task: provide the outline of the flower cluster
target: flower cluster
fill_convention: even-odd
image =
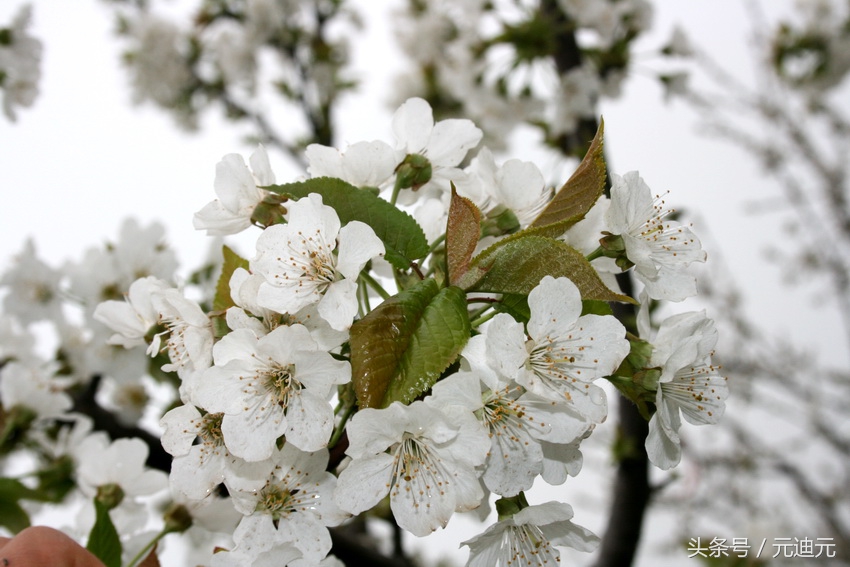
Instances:
[[[478,122],[487,133],[487,143],[501,150],[510,133],[523,123],[541,128],[543,135],[551,141],[578,133],[582,121],[595,121],[599,99],[618,97],[629,69],[631,43],[650,27],[653,7],[645,0],[560,0],[549,5],[534,3],[518,6],[503,2],[437,0],[425,3],[412,2],[396,12],[395,28],[399,43],[409,61],[398,80],[401,99],[412,93],[437,92],[449,112],[460,112]],[[575,42],[576,59],[564,68],[555,53],[556,37],[566,29]]]
[[[169,496],[183,515],[168,515],[162,534],[204,527],[206,514],[225,519],[205,531],[225,532],[225,540],[203,540],[211,565],[310,565],[334,563],[331,530],[364,513],[391,521],[420,538],[446,526],[454,514],[496,504],[499,520],[467,543],[470,566],[558,562],[558,545],[591,551],[599,539],[572,521],[572,507],[559,501],[530,505],[525,494],[538,479],[557,486],[582,470],[581,444],[607,417],[606,379],[643,407],[655,406],[646,447],[651,460],[664,470],[679,462],[681,415],[694,424],[714,423],[722,415],[727,386],[710,359],[717,338],[713,323],[701,313],[685,313],[666,320],[654,335],[645,316],[631,333],[613,316],[609,302],[638,303],[618,289],[613,273],[632,268],[649,299],[681,300],[697,293],[689,265],[706,257],[690,228],[665,219],[666,212],[636,172],[613,178],[610,197],[604,196],[605,172],[600,132],[575,176],[558,192],[549,187],[535,165],[517,159],[498,163],[490,150],[480,147],[482,132],[468,119],[434,120],[431,107],[423,99],[409,99],[393,115],[394,142],[358,142],[343,150],[317,145],[307,147],[308,178],[278,186],[262,145],[246,163],[239,155],[226,155],[216,169],[215,199],[195,213],[194,227],[219,237],[259,227],[254,250],[247,258],[224,246],[216,277],[201,300],[173,282],[174,258],[158,243],[160,232],[128,224],[120,241],[67,268],[68,277],[36,260],[32,244],[0,281],[9,291],[0,345],[10,344],[20,326],[49,318],[66,326],[64,297],[75,297],[95,334],[74,333],[78,340],[104,344],[100,364],[66,359],[64,369],[4,350],[0,381],[4,415],[56,460],[67,457],[76,463],[75,483],[95,502],[94,530],[107,507],[129,554],[142,532],[140,498],[164,489],[164,476],[143,466],[149,447],[137,439],[110,441],[85,418],[67,412],[81,401],[78,390],[99,387],[81,376],[86,370],[111,384],[114,405],[127,409],[135,375],[148,374],[171,386],[173,398],[161,413],[162,446],[170,456]]]
[[[9,27],[0,27],[0,88],[3,92],[3,111],[9,120],[16,121],[16,107],[31,107],[38,94],[38,84],[40,77],[40,66],[42,51],[42,42],[27,31],[31,18],[31,6],[27,5],[21,8]]]
[[[123,59],[130,77],[134,100],[138,103],[151,103],[171,113],[180,125],[192,129],[197,128],[199,115],[208,107],[220,102],[229,118],[256,117],[267,112],[267,108],[260,109],[256,101],[268,96],[276,98],[278,106],[306,114],[317,123],[338,94],[350,88],[353,80],[342,72],[349,59],[348,39],[361,22],[349,5],[337,2],[317,7],[309,3],[286,0],[244,0],[239,2],[219,3],[199,2],[186,22],[175,17],[175,12],[150,3],[120,2],[112,6],[119,23],[118,30],[125,40],[126,48]],[[305,135],[303,128],[282,144],[300,147],[295,140]]]

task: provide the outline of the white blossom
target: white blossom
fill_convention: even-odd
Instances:
[[[51,267],[37,257],[35,246],[32,240],[28,238],[22,251],[15,256],[14,264],[0,277],[0,286],[9,288],[3,300],[3,306],[5,313],[16,316],[21,323],[26,324],[41,320],[58,322],[63,320],[62,303],[63,294],[60,285],[63,273]]]
[[[540,505],[529,506],[489,527],[485,532],[463,543],[470,548],[470,556],[467,567],[508,567],[514,565],[541,567],[560,564],[560,553],[555,546],[566,546],[582,551],[588,552],[594,550],[598,544],[599,538],[586,529],[570,521],[573,516],[572,508],[568,504],[557,502],[548,502]]]
[[[559,444],[572,442],[588,430],[589,424],[568,404],[548,400],[526,392],[519,385],[502,382],[493,390],[487,389],[483,392],[477,374],[461,371],[442,380],[433,386],[432,393],[424,402],[444,408],[455,406],[476,416],[490,438],[489,449],[482,478],[486,486],[491,492],[505,496],[514,496],[521,491],[530,489],[535,479],[544,469],[544,453],[542,443],[545,439]]]
[[[265,470],[265,463],[248,463],[232,455],[226,448],[221,428],[223,416],[221,413],[207,413],[203,415],[191,404],[185,404],[172,409],[161,418],[160,424],[164,429],[161,440],[164,449],[174,457],[169,478],[171,487],[178,493],[194,500],[200,500],[208,497],[221,482],[228,486],[228,480],[241,475],[253,475],[259,470]]]
[[[318,304],[318,313],[336,330],[348,329],[357,313],[356,281],[363,266],[371,259],[384,255],[384,245],[369,226],[359,221],[352,221],[340,229],[340,220],[334,209],[323,204],[321,196],[314,193],[289,205],[289,218],[286,224],[273,225],[264,230],[256,242],[257,254],[250,264],[251,272],[261,274],[266,280],[259,288],[257,302],[264,307],[283,313],[294,313],[311,304]]]
[[[128,218],[121,224],[117,241],[109,244],[108,249],[114,262],[116,271],[120,279],[120,288],[122,292],[127,290],[132,282],[140,278],[148,276],[154,276],[167,281],[173,281],[178,264],[174,251],[166,243],[165,227],[160,222],[153,222],[146,226],[142,226],[134,218]]]
[[[173,281],[177,263],[175,252],[164,243],[165,229],[160,223],[152,223],[147,226],[141,226],[135,219],[129,218],[122,222],[117,240],[100,247],[94,247],[87,249],[81,261],[68,263],[64,269],[69,278],[69,293],[84,304],[87,316],[91,316],[96,308],[101,302],[109,300],[121,300],[132,284],[138,279],[151,276],[167,281]]]
[[[468,119],[446,119],[435,123],[430,105],[422,98],[410,98],[397,109],[392,120],[392,126],[396,141],[396,149],[404,156],[416,155],[426,158],[431,169],[430,178],[423,183],[422,188],[432,187],[443,193],[450,188],[449,180],[463,179],[463,173],[458,167],[469,150],[478,145],[484,133]]]
[[[294,313],[281,314],[261,306],[257,301],[259,289],[266,278],[258,274],[253,274],[242,268],[236,268],[230,280],[231,297],[236,305],[227,310],[226,321],[230,329],[248,328],[258,336],[264,335],[282,325],[300,324],[305,326],[321,350],[332,351],[344,343],[349,335],[347,331],[334,329],[318,314],[317,304],[311,304]]]
[[[451,420],[439,410],[416,400],[408,406],[395,402],[385,409],[366,408],[357,412],[348,424],[347,429],[350,444],[346,452],[353,460],[340,474],[334,498],[341,508],[353,514],[358,514],[371,508],[389,493],[391,510],[399,526],[417,536],[424,536],[447,524],[454,511],[466,511],[479,507],[483,494],[475,468],[484,461],[489,444],[486,432],[473,420]]]
[[[191,84],[193,79],[191,70],[186,59],[186,52],[189,46],[180,29],[175,25],[153,14],[143,12],[131,22],[128,31],[135,45],[125,59],[131,71],[134,100],[138,103],[150,100],[165,108],[173,108],[180,105],[181,97]]]
[[[434,123],[431,106],[422,98],[410,98],[397,109],[392,120],[392,126],[397,142],[396,147],[408,154],[419,154],[427,157],[433,167],[454,167],[460,164],[469,150],[478,144],[483,134],[469,119],[447,119]]]
[[[606,219],[611,233],[623,237],[628,259],[635,264],[635,272],[638,279],[645,284],[650,298],[679,301],[696,294],[696,280],[686,270],[691,263],[705,261],[706,256],[699,241],[689,227],[664,219],[672,211],[663,209],[664,202],[659,196],[653,197],[650,189],[637,172],[630,172],[622,176],[612,175],[611,202]]]
[[[250,170],[240,154],[228,154],[217,164],[214,185],[217,199],[209,203],[194,215],[193,222],[194,227],[199,230],[206,230],[208,235],[224,236],[238,233],[252,225],[251,217],[256,207],[269,192],[260,188],[276,183],[265,148],[261,145],[249,156]]]
[[[192,382],[191,398],[207,411],[224,413],[221,428],[226,446],[232,453],[249,461],[265,460],[273,453],[277,439],[285,434],[289,443],[305,450],[316,450],[327,445],[333,426],[333,410],[329,403],[334,386],[348,382],[351,374],[349,363],[335,360],[326,352],[320,350],[303,325],[281,326],[270,333],[259,338],[247,329],[233,331],[220,340],[214,347],[215,364]]]
[[[167,372],[176,371],[181,378],[197,371],[201,371],[209,367],[212,360],[213,334],[211,321],[196,302],[185,297],[182,292],[174,288],[170,288],[153,296],[154,306],[159,316],[158,323],[167,330],[155,335],[147,351],[152,356],[159,352],[163,336],[166,342],[163,348],[169,356],[170,363],[163,365],[162,369]]]
[[[72,399],[65,391],[68,384],[56,378],[55,373],[56,369],[55,365],[40,365],[36,366],[26,365],[16,362],[9,362],[0,367],[0,402],[7,412],[17,406],[26,408],[34,412],[36,417],[43,418],[57,417],[61,416],[72,407]]]
[[[156,295],[163,292],[170,287],[166,282],[155,277],[149,276],[135,281],[130,287],[124,301],[109,300],[98,305],[94,312],[94,319],[106,325],[115,332],[108,340],[109,344],[122,346],[126,348],[147,345],[146,336],[159,321],[160,315],[154,305],[153,300]]]
[[[145,465],[149,450],[147,445],[139,438],[118,439],[110,442],[104,435],[92,434],[85,438],[76,449],[75,456],[77,463],[76,471],[79,487],[86,495],[95,496],[98,488],[107,485],[118,485],[126,496],[135,497],[153,494],[167,487],[167,477],[162,471],[151,469]]]
[[[607,404],[604,391],[592,382],[613,373],[631,349],[625,337],[625,328],[613,316],[581,315],[581,295],[574,284],[566,278],[546,276],[528,295],[531,317],[527,325],[528,340],[522,325],[507,314],[499,314],[490,321],[485,331],[485,347],[482,352],[465,351],[477,366],[489,365],[507,378],[512,379],[528,390],[546,399],[572,404],[580,414],[594,424],[604,420],[607,414]],[[482,354],[486,357],[483,361],[475,359]]]
[[[287,442],[281,450],[275,450],[266,474],[253,478],[234,479],[232,496],[235,507],[245,515],[234,533],[235,549],[250,548],[260,553],[276,545],[290,544],[300,551],[305,559],[318,562],[326,556],[331,548],[331,539],[327,528],[338,525],[349,516],[334,503],[333,495],[337,479],[325,470],[328,462],[328,452],[324,449],[314,452],[303,452]]]
[[[726,378],[719,374],[719,367],[712,365],[711,358],[717,339],[717,332],[714,322],[705,316],[704,312],[688,312],[669,317],[662,322],[652,342],[653,350],[649,365],[661,369],[656,397],[656,413],[651,417],[646,444],[646,450],[651,462],[661,469],[667,470],[677,465],[681,458],[681,442],[679,432],[682,414],[689,423],[696,425],[717,423],[725,411],[725,401],[729,393]],[[641,336],[648,336],[645,315],[641,319]]]
[[[472,200],[481,211],[486,214],[501,207],[509,209],[516,215],[521,227],[528,227],[550,201],[554,194],[552,188],[548,187],[542,174],[537,166],[530,162],[513,159],[497,165],[491,151],[486,147],[481,149],[465,171],[469,175],[456,183],[459,194]]]

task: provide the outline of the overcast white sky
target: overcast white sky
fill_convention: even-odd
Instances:
[[[98,0],[33,0],[35,24],[32,31],[45,42],[41,93],[34,108],[21,110],[16,124],[0,119],[0,231],[0,270],[20,250],[27,235],[34,237],[40,256],[53,265],[80,257],[85,248],[115,237],[120,221],[129,214],[144,222],[162,221],[187,273],[206,253],[207,237],[191,228],[192,214],[214,197],[212,185],[216,163],[228,152],[251,153],[235,129],[215,116],[208,116],[199,134],[179,132],[169,117],[150,107],[131,107],[127,79],[119,64],[120,45],[112,35],[112,14]],[[612,169],[619,174],[636,169],[656,192],[670,191],[669,203],[688,212],[709,253],[709,261],[724,261],[746,286],[747,307],[752,315],[768,321],[777,334],[793,336],[835,362],[846,364],[845,342],[829,330],[839,328],[836,318],[825,310],[812,310],[810,294],[789,291],[778,283],[778,270],[758,258],[768,238],[778,237],[778,216],[746,216],[743,202],[770,195],[770,187],[753,164],[728,145],[696,135],[692,114],[680,105],[664,106],[658,85],[638,68],[625,86],[625,98],[602,106],[606,124],[606,146]],[[717,60],[733,63],[744,76],[749,61],[745,48],[746,19],[739,0],[658,0],[656,6],[655,30],[643,44],[655,47],[668,37],[673,22],[681,24],[698,44],[709,48]],[[389,122],[391,111],[383,104],[390,85],[384,82],[348,102],[351,118],[341,122],[344,143],[375,139],[391,140]],[[399,62],[382,60],[392,39],[383,18],[369,18],[371,28],[364,39],[361,68],[381,81]],[[279,183],[298,175],[281,155],[271,155]],[[0,25],[7,23],[22,1],[0,1]],[[396,1],[369,1],[370,10],[384,14]],[[763,0],[771,11],[786,10],[791,0]]]

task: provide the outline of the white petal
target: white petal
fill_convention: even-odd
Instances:
[[[293,352],[292,361],[296,369],[296,379],[304,386],[321,398],[327,399],[337,385],[348,383],[351,378],[351,365],[347,362],[334,359],[329,353],[320,351]]]
[[[496,430],[492,436],[491,455],[486,464],[483,479],[488,489],[497,494],[504,496],[513,496],[522,491],[530,489],[535,479],[543,470],[543,454],[541,446],[532,440],[528,436],[522,437],[514,435],[512,430]]]
[[[277,438],[285,433],[287,424],[282,409],[275,404],[265,403],[238,413],[225,415],[222,421],[222,432],[226,446],[231,453],[250,462],[258,462],[269,458],[275,450]]]
[[[550,276],[545,276],[538,285],[529,293],[528,300],[531,316],[527,326],[529,335],[536,340],[541,340],[548,335],[561,337],[564,332],[574,325],[581,313],[581,298],[580,293],[574,283],[567,278],[563,277],[557,279]]]
[[[335,282],[328,287],[327,291],[318,304],[318,314],[335,330],[340,331],[347,330],[351,325],[354,318],[357,314],[358,306],[356,294],[357,290],[357,285],[354,280],[346,279]]]
[[[352,221],[340,230],[339,237],[338,257],[336,267],[337,271],[346,278],[353,279],[357,277],[365,264],[371,259],[384,254],[385,250],[384,244],[377,236],[371,227],[359,221]]]
[[[399,156],[389,145],[381,141],[359,142],[354,144],[347,149],[344,157],[345,175],[344,180],[358,187],[379,187],[391,177],[399,161],[404,156]]]
[[[193,422],[201,419],[201,413],[192,405],[181,405],[167,412],[160,420],[160,425],[164,430],[160,440],[164,449],[173,456],[187,455],[196,437],[196,426]]]
[[[342,155],[338,149],[318,144],[311,144],[306,148],[305,153],[308,163],[307,171],[312,178],[323,177],[331,177],[344,179],[344,171],[342,165]]]
[[[439,122],[434,126],[424,153],[434,167],[450,167],[457,166],[464,158],[469,150],[478,145],[482,138],[483,132],[475,126],[473,122],[467,119],[447,119]]]
[[[388,408],[382,409],[366,408],[359,411],[351,418],[346,429],[348,434],[349,444],[346,454],[357,460],[376,454],[382,453],[393,444],[401,441],[403,434],[402,424],[403,410],[399,404],[391,404]]]
[[[331,434],[333,430],[333,409],[325,399],[314,394],[308,390],[303,390],[299,395],[293,396],[287,411],[287,425],[286,436],[288,441],[303,451],[315,451],[327,446]]]
[[[392,129],[401,148],[408,153],[419,153],[425,149],[427,143],[434,125],[432,109],[426,101],[420,98],[410,98],[397,109],[392,119]]]
[[[272,171],[267,153],[263,145],[258,145],[258,147],[251,155],[249,159],[250,164],[253,175],[256,179],[256,184],[263,187],[275,184],[275,176]]]
[[[649,432],[645,442],[645,446],[649,460],[657,467],[663,470],[668,470],[678,465],[681,459],[681,453],[680,438],[676,432],[663,425],[658,413],[651,417],[649,425]]]
[[[334,495],[334,499],[339,507],[355,515],[370,509],[380,501],[389,491],[392,468],[394,460],[392,456],[385,453],[381,453],[370,457],[354,460],[340,473]]]
[[[490,366],[507,378],[515,378],[528,359],[528,354],[525,347],[526,336],[522,324],[516,321],[509,315],[502,313],[495,316],[490,322],[485,332],[486,336],[486,356]]]
[[[224,458],[220,457],[211,458],[207,455],[202,455],[200,446],[195,446],[194,450],[189,454],[175,458],[172,462],[170,477],[171,487],[191,499],[200,500],[209,496],[214,488],[224,481]]]
[[[228,154],[216,165],[216,174],[214,182],[215,192],[224,208],[234,214],[241,212],[247,207],[258,204],[261,199],[261,192],[257,189],[254,179],[243,158],[237,154]]]

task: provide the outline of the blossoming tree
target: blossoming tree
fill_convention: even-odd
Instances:
[[[718,332],[704,311],[674,315],[653,331],[648,318],[652,300],[680,301],[697,293],[690,265],[706,257],[689,225],[680,224],[636,172],[609,175],[603,153],[603,130],[592,103],[627,60],[628,44],[644,25],[645,2],[600,2],[601,13],[573,3],[544,2],[517,21],[482,3],[421,5],[416,28],[499,18],[504,33],[489,38],[463,28],[421,67],[441,62],[430,80],[454,84],[450,70],[502,43],[513,45],[518,66],[545,56],[530,40],[542,31],[560,59],[552,69],[569,98],[554,101],[507,76],[481,76],[470,86],[489,89],[495,105],[527,104],[543,113],[526,115],[560,151],[584,156],[568,179],[551,188],[536,164],[518,159],[499,160],[481,141],[498,140],[501,131],[472,106],[485,100],[463,90],[452,95],[483,127],[464,117],[435,119],[435,104],[411,95],[392,114],[393,139],[332,146],[330,116],[336,94],[349,87],[341,78],[344,50],[325,35],[334,18],[349,18],[341,2],[205,2],[188,36],[131,2],[121,3],[126,32],[142,45],[129,56],[140,96],[175,111],[187,125],[202,107],[213,102],[255,125],[263,141],[305,164],[305,176],[278,184],[263,144],[248,157],[228,153],[215,167],[214,199],[196,210],[193,226],[217,238],[255,230],[254,249],[243,255],[224,244],[214,262],[182,277],[158,227],[125,223],[118,241],[58,270],[40,261],[31,243],[4,274],[0,382],[2,455],[21,459],[22,475],[2,479],[0,523],[13,532],[28,526],[32,503],[68,503],[78,509],[77,535],[108,567],[139,564],[167,534],[182,534],[199,563],[214,565],[330,565],[393,562],[376,552],[363,528],[369,519],[422,538],[444,527],[455,514],[495,509],[497,517],[467,542],[469,565],[557,564],[560,545],[591,552],[600,538],[576,523],[568,502],[535,502],[530,489],[537,480],[557,486],[582,472],[581,442],[605,425],[609,394],[619,392],[645,432],[638,453],[665,471],[680,463],[682,416],[691,424],[714,424],[722,417],[728,388],[712,358]],[[252,107],[261,47],[283,53],[288,78],[275,87],[304,114],[308,143],[274,134],[266,117]],[[52,323],[59,341],[56,358],[48,361],[33,348],[33,322]],[[601,38],[593,48],[576,44],[576,28],[594,29]],[[463,18],[425,17],[436,9],[465,10]],[[156,434],[142,428],[142,417],[158,411]]]

